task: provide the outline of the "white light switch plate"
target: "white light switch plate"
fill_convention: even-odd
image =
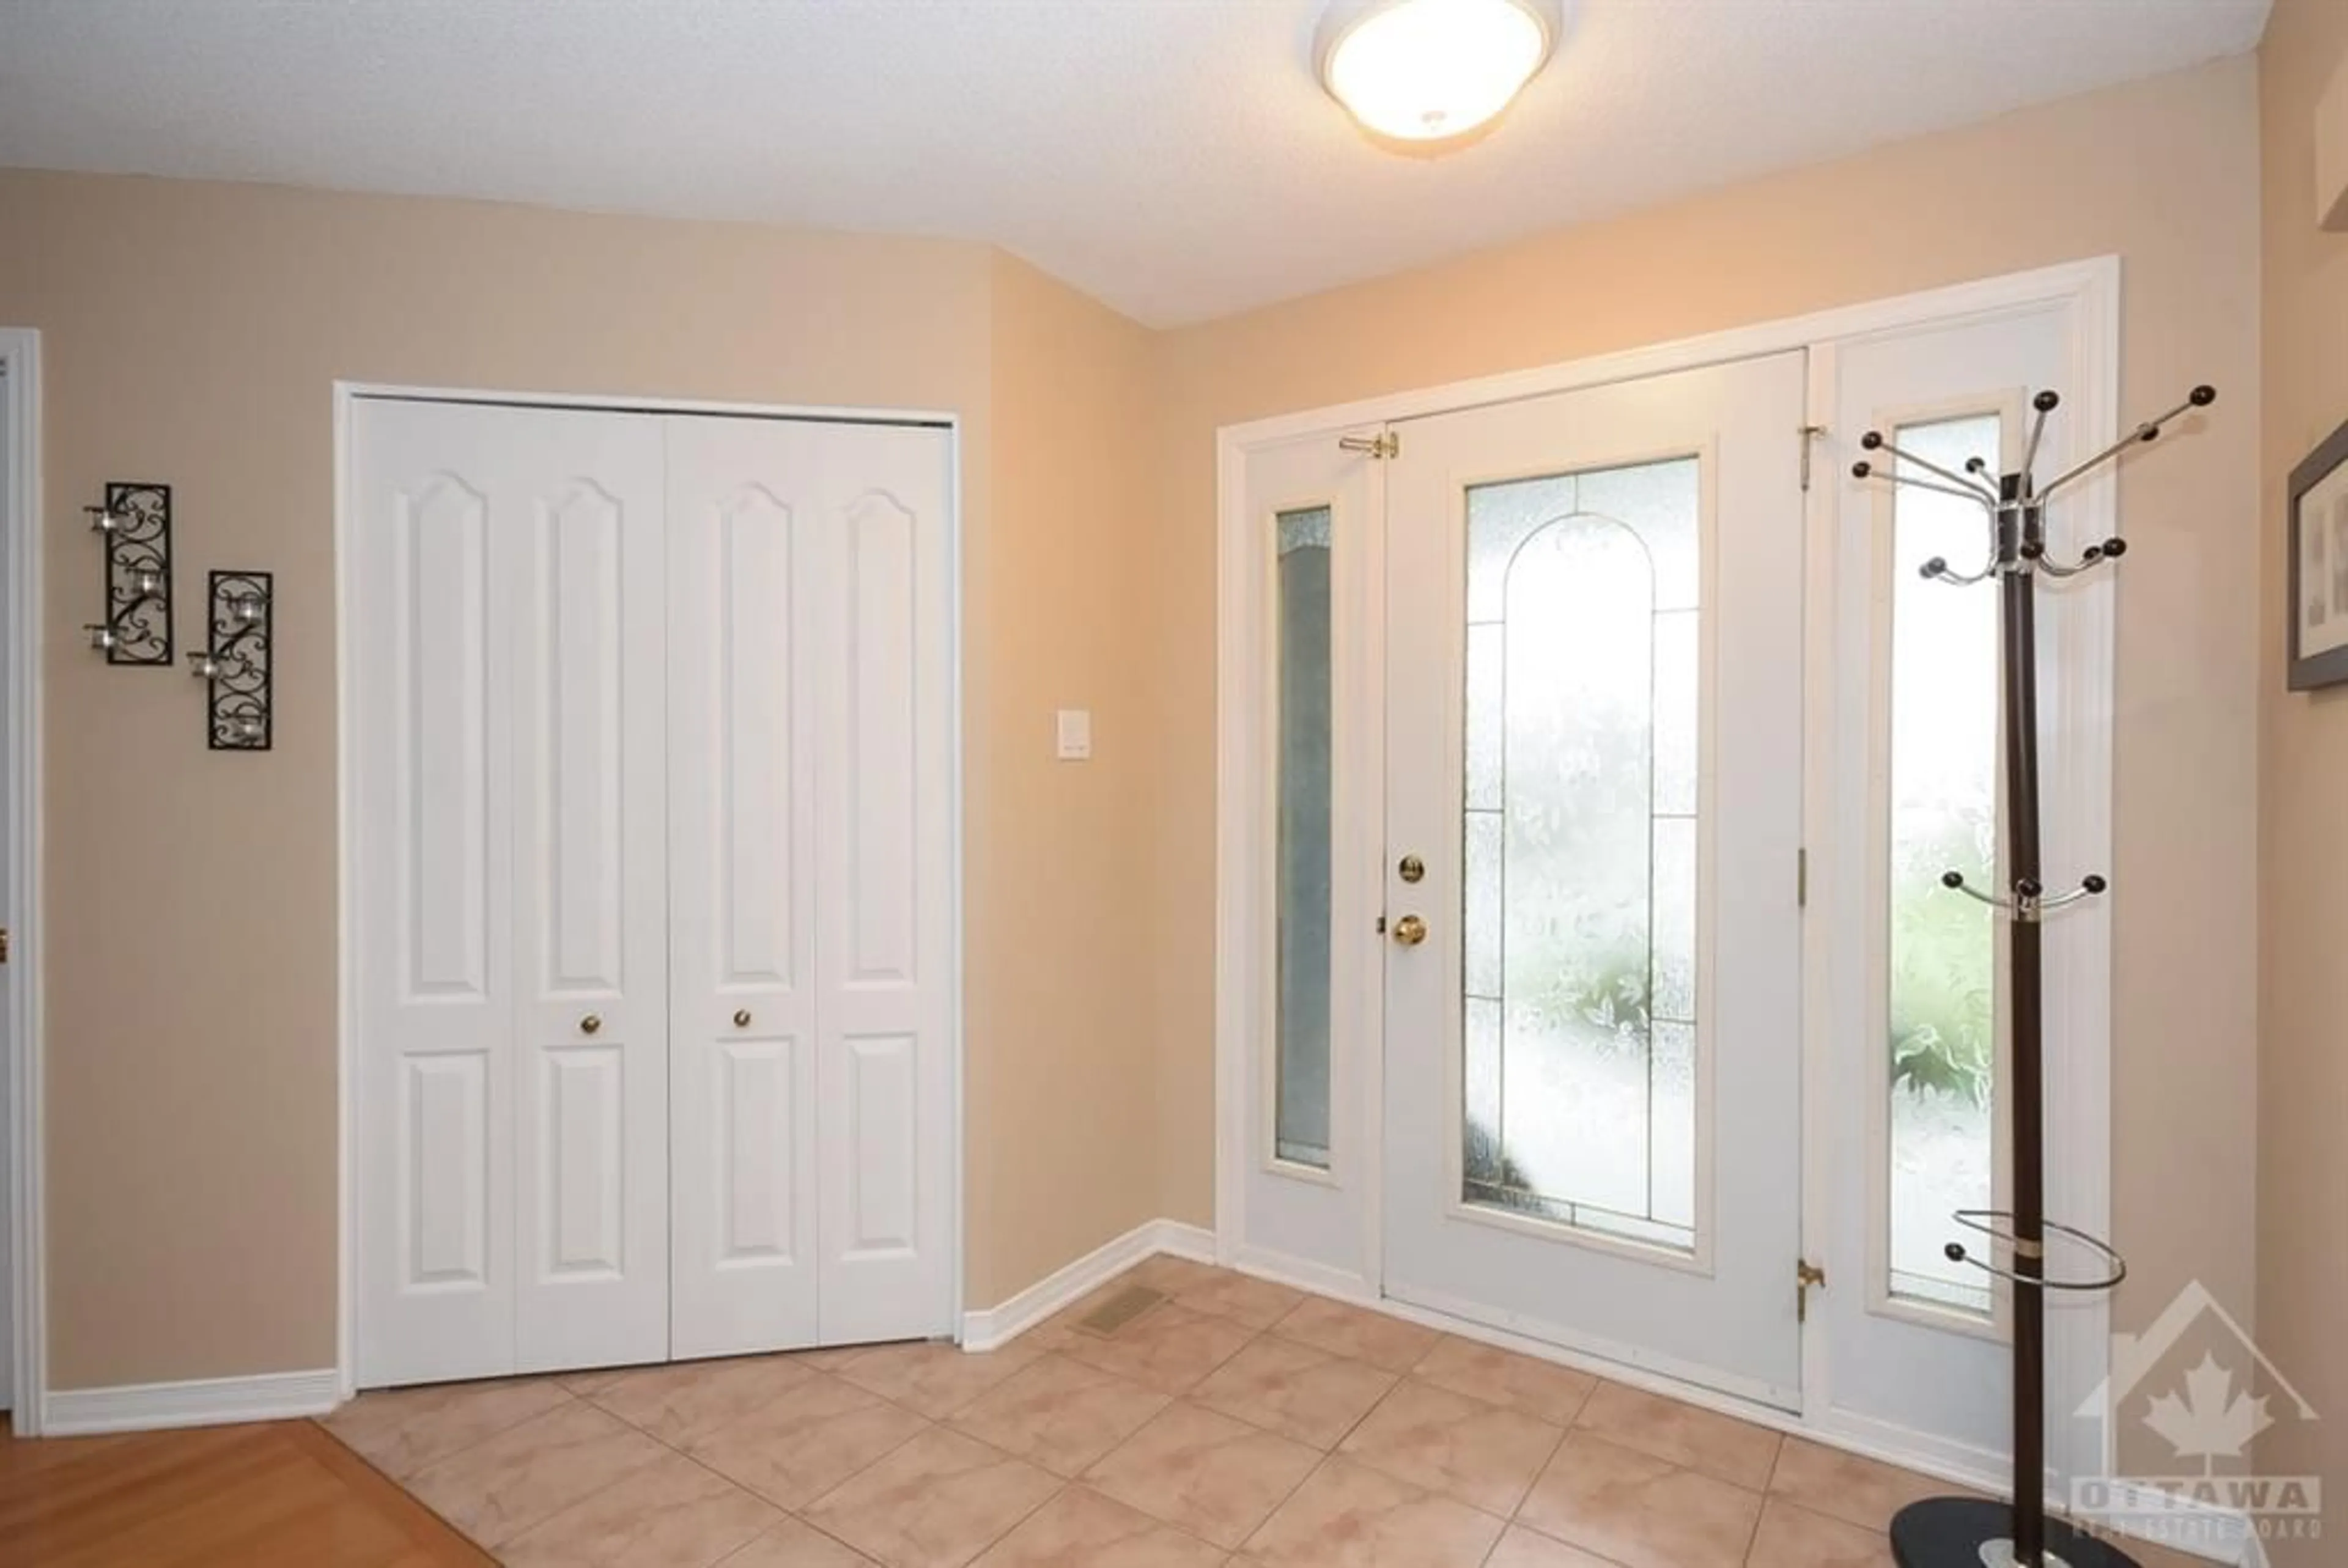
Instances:
[[[1092,753],[1092,730],[1090,711],[1080,709],[1062,709],[1056,713],[1056,753],[1059,760],[1088,760]]]

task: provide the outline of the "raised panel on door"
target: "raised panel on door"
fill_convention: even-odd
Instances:
[[[667,420],[670,771],[672,1193],[674,1254],[672,1350],[679,1358],[788,1348],[817,1342],[819,1291],[816,1089],[816,765],[810,646],[802,607],[815,594],[823,426],[779,421],[679,417]]]
[[[519,988],[515,1147],[518,1367],[530,1370],[661,1359],[668,1351],[666,892],[664,645],[664,457],[658,420],[623,414],[535,410],[542,425],[526,494],[503,523],[517,538],[517,579],[506,604],[517,644],[514,715],[516,876],[515,966]]]
[[[948,436],[936,429],[836,426],[827,431],[820,535],[827,559],[818,679],[818,748],[836,764],[820,769],[818,962],[823,1278],[820,1336],[826,1344],[943,1333],[950,1328],[953,953],[952,819],[952,621]]]
[[[508,753],[499,742],[510,720],[507,646],[494,631],[496,510],[510,492],[510,454],[498,436],[506,424],[430,405],[364,402],[354,415],[351,643],[357,712],[352,790],[355,835],[353,954],[356,992],[358,1104],[355,1160],[359,1201],[357,1377],[367,1385],[505,1373],[514,1363],[511,1228],[511,1017],[508,931],[511,792]]]

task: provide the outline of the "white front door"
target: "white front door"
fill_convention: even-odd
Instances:
[[[667,1348],[665,915],[662,836],[662,456],[658,425],[623,415],[367,400],[355,413],[353,538],[354,958],[357,989],[360,1366],[370,1381],[393,1382],[662,1358]]]
[[[1385,1292],[1393,1296],[1794,1409],[1801,1395],[1795,1271],[1800,1238],[1800,923],[1803,354],[1793,353],[1405,423],[1386,476]]]

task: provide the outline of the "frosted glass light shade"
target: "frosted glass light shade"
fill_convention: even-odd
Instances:
[[[1371,134],[1401,141],[1429,144],[1464,136],[1498,116],[1548,59],[1562,29],[1562,5],[1557,0],[1341,0],[1324,16],[1318,39],[1321,71],[1325,87]]]

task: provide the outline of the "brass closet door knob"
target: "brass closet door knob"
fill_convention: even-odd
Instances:
[[[753,1020],[753,1016],[749,1009],[742,1009],[736,1011],[733,1015],[733,1022],[736,1028],[748,1028]]]
[[[578,1026],[582,1033],[592,1036],[598,1032],[602,1026],[602,1020],[599,1015],[590,1013],[582,1018]]]
[[[1406,947],[1415,947],[1426,941],[1428,933],[1426,924],[1421,917],[1414,914],[1401,917],[1395,924],[1393,933],[1395,943]]]

